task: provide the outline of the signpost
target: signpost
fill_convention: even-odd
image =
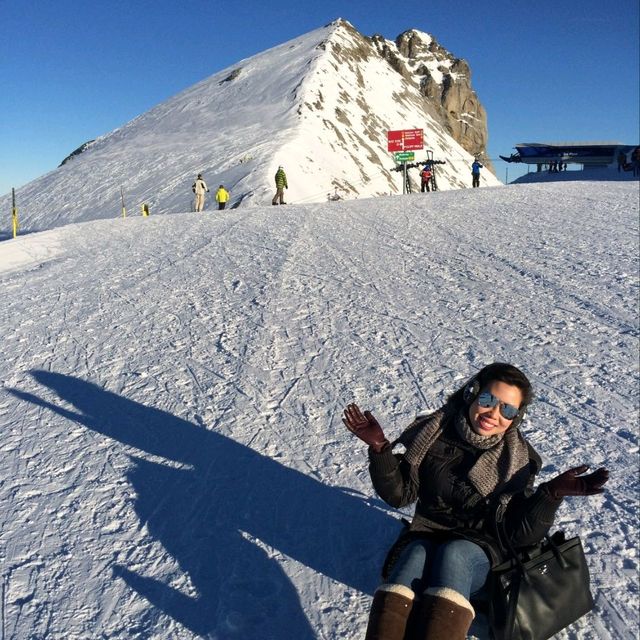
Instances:
[[[395,152],[395,159],[397,163],[402,162],[404,171],[403,172],[404,177],[403,182],[403,193],[410,193],[410,185],[408,181],[406,165],[407,161],[413,161],[415,157],[413,153],[407,153],[416,150],[423,150],[423,129],[412,129],[410,130],[403,130],[387,131],[388,152]]]
[[[411,162],[415,160],[415,153],[412,151],[408,152],[398,152],[394,154],[395,161],[398,163],[403,162],[407,162],[411,161]]]
[[[400,152],[423,149],[423,129],[414,129],[410,130],[387,131],[388,145],[388,152]]]

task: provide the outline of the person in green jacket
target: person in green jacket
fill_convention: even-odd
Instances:
[[[225,209],[226,204],[230,197],[229,192],[225,189],[223,185],[220,185],[215,195],[215,198],[218,203],[218,209],[221,210]]]
[[[282,166],[279,166],[275,176],[276,189],[276,193],[272,200],[272,205],[283,204],[287,204],[284,201],[284,189],[288,189],[287,178],[285,172]]]

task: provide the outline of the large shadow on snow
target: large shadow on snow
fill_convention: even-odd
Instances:
[[[398,531],[398,521],[366,502],[362,497],[322,483],[230,439],[165,412],[132,401],[74,377],[42,371],[32,371],[34,378],[76,409],[69,410],[28,393],[13,389],[14,395],[59,414],[111,439],[174,463],[182,463],[182,468],[132,455],[133,464],[126,476],[138,495],[134,506],[141,523],[159,540],[189,576],[198,595],[190,597],[163,582],[117,565],[113,572],[150,603],[198,635],[219,638],[312,640],[316,636],[303,612],[297,592],[278,562],[269,556],[275,550],[352,589],[372,594],[377,582],[384,553]],[[328,608],[339,607],[341,603],[325,603]],[[154,565],[154,557],[148,559],[149,572]]]

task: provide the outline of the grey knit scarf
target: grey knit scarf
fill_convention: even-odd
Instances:
[[[479,493],[484,497],[488,496],[499,486],[505,485],[528,466],[529,456],[526,442],[517,428],[507,430],[505,433],[487,437],[475,433],[469,425],[466,416],[466,408],[454,410],[446,406],[431,414],[418,418],[411,424],[407,428],[393,444],[401,443],[407,448],[403,458],[413,467],[418,468],[432,445],[443,432],[445,424],[451,419],[461,439],[475,447],[484,451],[469,472],[468,478]],[[510,487],[517,490],[525,487]]]

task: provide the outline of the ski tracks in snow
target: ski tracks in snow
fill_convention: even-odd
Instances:
[[[633,222],[634,195],[623,187],[602,187],[602,205],[585,217],[583,185],[540,191],[532,187],[421,196],[366,201],[95,222],[66,228],[56,259],[3,277],[11,286],[2,320],[9,337],[2,346],[1,451],[2,546],[5,638],[274,637],[291,628],[299,638],[350,638],[362,633],[380,562],[399,525],[372,492],[367,472],[366,447],[343,429],[340,412],[351,401],[373,411],[392,438],[420,411],[435,409],[466,377],[494,359],[514,362],[530,374],[538,397],[524,428],[546,462],[542,479],[581,462],[612,467],[611,490],[581,507],[575,498],[562,506],[557,525],[584,536],[598,609],[559,638],[624,638],[622,621],[637,620],[636,498],[637,416],[637,222]],[[242,602],[243,593],[252,593],[253,610]]]

